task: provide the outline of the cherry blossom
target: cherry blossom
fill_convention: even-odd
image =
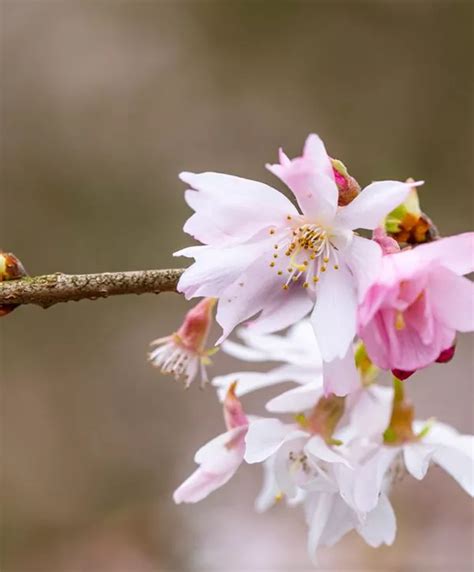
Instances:
[[[209,356],[216,350],[205,348],[212,320],[212,311],[215,304],[215,299],[207,298],[200,302],[186,314],[183,323],[177,331],[171,335],[154,340],[151,345],[157,347],[149,353],[149,360],[153,366],[161,368],[161,373],[174,375],[176,379],[184,379],[186,386],[190,385],[196,376],[200,372],[202,386],[208,380],[207,376],[206,367],[210,362]]]
[[[411,187],[407,184],[395,181],[383,181],[370,184],[346,206],[338,207],[338,191],[333,166],[322,142],[316,135],[310,135],[306,141],[302,157],[291,160],[280,150],[280,162],[267,168],[289,187],[298,202],[299,210],[281,193],[262,183],[218,173],[181,173],[180,178],[191,187],[184,196],[194,212],[183,229],[203,244],[179,251],[175,254],[194,258],[195,262],[183,273],[178,288],[188,299],[199,296],[210,296],[218,298],[217,320],[224,330],[218,344],[225,339],[237,325],[261,312],[251,325],[257,332],[270,332],[282,329],[294,323],[312,311],[312,322],[324,361],[345,357],[355,334],[357,300],[361,298],[377,274],[381,258],[381,250],[377,243],[356,234],[355,229],[375,229],[387,214],[405,199]]]
[[[445,350],[449,350],[454,344],[456,332],[466,332],[474,330],[474,284],[462,276],[474,270],[474,233],[466,233],[384,256],[378,277],[365,296],[358,313],[358,331],[373,362],[381,368],[409,372],[425,367],[439,358]]]
[[[227,431],[211,440],[197,451],[194,458],[195,462],[200,465],[196,471],[178,487],[173,496],[175,503],[195,503],[205,498],[212,492],[226,484],[233,476],[243,461],[245,446],[244,441],[248,426],[248,421],[240,403],[235,394],[235,384],[230,387],[224,402],[224,415]]]

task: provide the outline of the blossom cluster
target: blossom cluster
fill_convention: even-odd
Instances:
[[[194,212],[183,229],[201,243],[175,253],[195,260],[182,276],[178,288],[187,299],[202,298],[175,334],[157,340],[150,362],[190,384],[200,371],[202,380],[207,381],[206,368],[215,349],[206,349],[214,304],[222,335],[216,342],[226,353],[245,362],[245,370],[216,377],[210,381],[223,405],[225,431],[199,449],[194,459],[199,468],[174,492],[175,503],[200,501],[229,481],[243,463],[262,464],[264,477],[255,508],[262,512],[278,502],[302,506],[308,526],[308,553],[315,562],[318,546],[331,546],[353,529],[372,547],[394,543],[397,522],[389,497],[401,472],[422,480],[433,462],[445,469],[469,495],[474,496],[474,439],[436,420],[415,420],[414,406],[405,397],[407,379],[418,370],[453,359],[457,333],[474,330],[473,283],[464,276],[474,270],[474,232],[443,238],[419,207],[417,188],[422,182],[379,181],[362,190],[341,161],[330,158],[319,136],[309,135],[301,157],[290,159],[280,149],[279,162],[266,167],[290,189],[296,205],[280,192],[262,183],[217,173],[181,173],[181,178],[189,187],[184,196]],[[266,403],[266,415],[246,415],[242,403],[245,394],[285,382],[295,384]],[[269,371],[248,371],[248,362],[277,362]],[[381,384],[382,372],[392,372],[393,386]],[[239,341],[228,339],[235,329]]]

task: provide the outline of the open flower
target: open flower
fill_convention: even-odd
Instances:
[[[210,363],[209,357],[216,350],[205,348],[212,320],[212,310],[215,304],[215,299],[207,298],[200,302],[186,314],[183,323],[176,332],[168,336],[154,340],[151,345],[158,346],[149,353],[149,360],[153,366],[161,368],[161,372],[165,374],[173,374],[177,380],[183,378],[188,388],[199,372],[201,376],[201,386],[207,381],[206,365]]]
[[[395,478],[400,472],[405,470],[418,480],[424,479],[431,462],[437,464],[453,477],[470,496],[474,496],[474,435],[461,435],[453,428],[445,424],[437,422],[416,421],[413,424],[411,437],[406,435],[403,440],[391,442],[373,441],[369,447],[365,462],[361,464],[355,478],[354,501],[358,509],[362,511],[371,511],[377,504],[378,498],[386,478]]]
[[[344,357],[355,334],[357,298],[361,298],[377,273],[382,251],[376,242],[356,235],[354,229],[375,229],[390,211],[404,200],[411,187],[407,184],[393,181],[371,183],[346,206],[338,207],[338,190],[333,167],[322,142],[316,135],[310,135],[306,141],[302,157],[291,160],[280,150],[280,164],[268,165],[268,169],[288,185],[296,198],[300,211],[278,191],[262,183],[217,173],[181,173],[181,179],[192,187],[186,191],[186,201],[195,211],[183,229],[205,245],[185,249],[175,254],[195,258],[194,264],[184,272],[177,288],[188,297],[209,296],[218,298],[217,322],[224,328],[221,343],[238,324],[262,312],[251,326],[258,332],[276,331],[295,323],[313,309],[312,322],[324,361]]]
[[[462,276],[474,270],[474,233],[466,233],[384,256],[379,276],[367,292],[358,312],[358,332],[364,342],[371,360],[380,368],[410,372],[431,364],[444,355],[443,351],[451,348],[454,344],[456,331],[465,332],[474,330],[474,283]]]
[[[230,387],[224,402],[224,417],[227,431],[213,439],[197,451],[194,458],[199,467],[188,479],[183,482],[173,495],[174,501],[179,504],[183,502],[194,503],[206,498],[209,494],[227,483],[235,473],[243,461],[245,449],[245,437],[248,426],[248,421],[240,403],[235,394],[236,383]]]

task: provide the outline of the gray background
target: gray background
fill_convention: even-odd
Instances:
[[[189,213],[177,175],[180,170],[218,170],[278,184],[264,168],[282,144],[291,156],[299,153],[307,133],[316,130],[324,139],[331,155],[342,159],[362,185],[378,179],[415,177],[427,180],[421,194],[424,207],[445,234],[468,230],[472,223],[472,10],[468,2],[328,2],[226,1],[1,1],[1,122],[2,164],[1,247],[17,253],[31,274],[167,267],[186,262],[173,260],[171,252],[192,242],[180,230]],[[176,328],[187,305],[175,294],[66,304],[46,311],[28,306],[1,320],[2,362],[1,391],[2,466],[1,475],[2,526],[1,567],[5,572],[145,572],[153,570],[300,571],[308,568],[305,527],[300,512],[278,508],[262,517],[253,513],[253,500],[261,484],[259,468],[244,468],[227,487],[197,506],[173,506],[171,492],[193,468],[194,449],[222,430],[221,412],[212,391],[187,391],[146,364],[147,342]],[[473,562],[471,501],[447,475],[434,468],[422,484],[406,478],[393,493],[400,528],[395,546],[374,551],[352,534],[332,550],[322,551],[322,566],[332,570],[469,570]],[[473,430],[472,408],[471,347],[463,337],[454,363],[421,372],[408,385],[420,417],[436,416],[466,432]],[[231,370],[238,364],[218,354],[213,374]],[[248,410],[256,412],[270,392],[244,400]]]

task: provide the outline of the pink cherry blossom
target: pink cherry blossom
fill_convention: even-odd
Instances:
[[[456,332],[465,332],[474,330],[474,284],[463,276],[474,269],[474,233],[466,233],[457,236],[441,239],[432,243],[384,256],[379,276],[367,292],[358,312],[358,333],[363,340],[371,360],[380,368],[410,372],[422,368],[445,356],[444,351],[450,349],[454,344]]]
[[[149,353],[149,360],[153,366],[161,368],[161,372],[165,374],[173,374],[176,379],[184,378],[187,388],[200,371],[202,386],[207,380],[206,366],[210,363],[209,356],[215,351],[205,349],[212,320],[212,311],[215,304],[215,299],[207,298],[200,302],[186,314],[183,323],[177,331],[171,335],[154,340],[151,345],[157,347]]]
[[[235,473],[243,461],[245,450],[245,437],[248,427],[248,421],[240,403],[235,394],[235,383],[229,389],[224,404],[224,415],[227,431],[213,439],[198,450],[194,458],[195,462],[200,465],[198,469],[186,479],[174,493],[173,498],[176,503],[194,503],[206,498],[209,494],[227,483]]]
[[[306,141],[302,157],[291,160],[280,150],[280,164],[268,165],[268,169],[290,187],[298,203],[300,211],[282,194],[265,184],[219,173],[182,173],[180,178],[191,187],[185,194],[186,201],[195,212],[185,224],[184,230],[203,244],[182,250],[175,254],[194,258],[195,262],[183,273],[178,288],[186,297],[209,296],[218,298],[217,322],[224,328],[221,343],[238,324],[261,313],[251,326],[255,331],[270,332],[282,329],[296,322],[312,310],[312,322],[324,361],[344,357],[355,334],[357,300],[362,298],[378,271],[382,251],[377,243],[354,233],[355,228],[375,229],[390,211],[403,201],[413,185],[393,181],[373,182],[346,206],[338,207],[338,191],[333,168],[322,141],[315,135],[310,135]]]

